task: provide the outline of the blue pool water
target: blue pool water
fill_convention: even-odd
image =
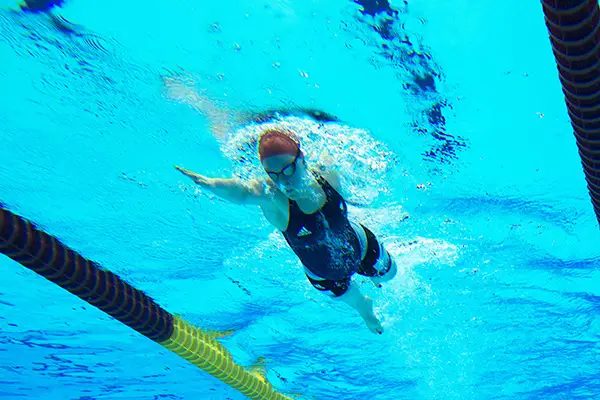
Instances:
[[[539,1],[442,1],[368,2],[299,0],[210,2],[70,1],[53,15],[14,13],[14,3],[3,0],[0,15],[0,202],[152,296],[161,306],[199,326],[215,330],[235,329],[235,334],[222,341],[240,364],[247,366],[264,356],[268,377],[278,391],[313,399],[592,399],[600,393],[599,356],[600,259],[599,234],[565,107]],[[256,128],[233,129],[228,141],[219,142],[209,133],[206,119],[191,107],[167,97],[162,78],[186,75],[221,107],[236,112],[298,106],[322,109],[344,122],[323,127],[306,118],[287,119],[317,151],[327,144],[346,173],[344,183],[354,203],[349,212],[381,236],[400,266],[397,278],[380,290],[363,282],[364,291],[373,297],[386,331],[374,337],[345,305],[330,300],[310,287],[293,254],[254,207],[231,205],[197,189],[172,168],[175,163],[212,176],[259,174],[253,152],[244,155],[237,145],[250,139]],[[0,258],[0,397],[10,399],[242,399],[241,394],[7,258]]]

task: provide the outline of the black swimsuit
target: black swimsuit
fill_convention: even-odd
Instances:
[[[364,225],[360,224],[366,235],[366,254],[362,260],[359,240],[347,217],[346,203],[337,191],[322,177],[316,177],[327,197],[325,204],[316,213],[306,214],[302,212],[296,202],[290,200],[288,226],[283,234],[287,242],[300,259],[307,270],[307,277],[314,287],[321,291],[330,291],[336,296],[343,295],[350,285],[351,277],[354,273],[369,277],[384,276],[391,267],[392,263],[388,253],[380,244],[374,234]],[[319,110],[297,109],[277,109],[251,115],[247,122],[253,121],[259,123],[278,121],[289,116],[307,116],[320,123],[337,122],[337,118]]]
[[[287,228],[283,233],[285,239],[307,269],[316,276],[331,280],[338,280],[347,278],[357,272],[361,264],[361,250],[359,240],[347,217],[347,208],[346,203],[339,193],[322,177],[316,177],[326,195],[326,201],[320,209],[311,214],[305,214],[295,201],[289,200],[289,220]]]

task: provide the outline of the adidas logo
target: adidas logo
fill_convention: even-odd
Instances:
[[[297,235],[299,237],[307,236],[312,234],[312,232],[305,228],[307,227],[303,226],[298,232]]]

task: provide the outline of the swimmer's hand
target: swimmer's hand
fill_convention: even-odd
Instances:
[[[190,178],[196,183],[201,186],[206,188],[210,187],[212,183],[212,179],[202,175],[176,165],[175,168],[177,170],[186,176]]]
[[[163,81],[166,91],[166,96],[169,98],[191,106],[196,110],[208,118],[211,132],[216,139],[221,141],[225,140],[229,132],[233,126],[232,116],[233,112],[224,108],[223,106],[219,106],[205,94],[199,93],[195,87],[195,83],[191,78],[181,77],[164,77]]]
[[[246,182],[236,178],[220,179],[222,178],[210,178],[179,166],[174,167],[183,174],[191,179],[197,184],[223,199],[236,204],[247,204],[264,205],[272,200],[265,194],[264,184],[256,180],[250,182]]]

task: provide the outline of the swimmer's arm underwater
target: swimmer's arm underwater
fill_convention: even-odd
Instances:
[[[248,182],[244,182],[235,178],[210,178],[181,167],[175,166],[176,169],[186,176],[192,179],[195,183],[208,190],[227,201],[237,204],[262,204],[265,198],[264,187],[259,181],[255,180]]]
[[[232,113],[220,107],[205,94],[201,94],[196,90],[193,82],[182,78],[172,77],[164,77],[163,82],[166,89],[166,96],[172,99],[189,105],[202,114],[207,118],[210,126],[210,131],[217,140],[224,140],[232,127]]]
[[[368,203],[364,204],[354,201],[345,189],[341,182],[341,173],[337,170],[326,169],[321,171],[322,175],[333,188],[343,197],[347,204],[357,207],[363,207],[368,206]]]
[[[324,149],[319,158],[317,165],[321,174],[334,189],[344,197],[342,193],[341,176],[340,168],[335,162],[335,161],[327,149]]]
[[[327,181],[344,199],[347,203],[357,207],[362,207],[366,205],[352,200],[351,197],[342,184],[342,171],[326,148],[321,154],[317,165],[321,174]]]

